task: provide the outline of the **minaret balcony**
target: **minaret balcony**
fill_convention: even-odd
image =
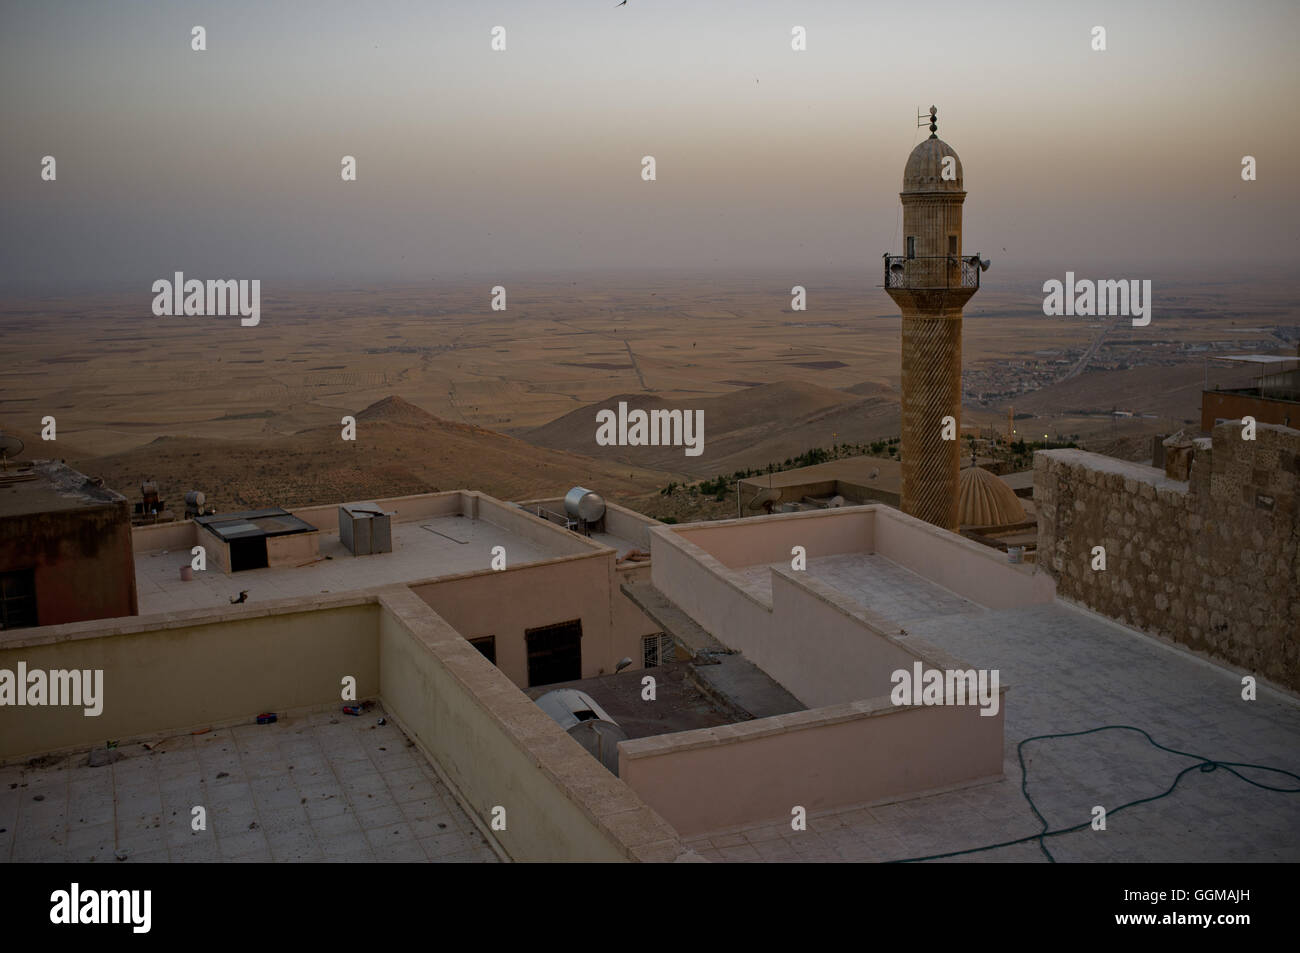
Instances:
[[[965,290],[973,292],[979,289],[981,267],[978,255],[969,257],[949,256],[908,257],[884,254],[884,286],[886,290],[894,289],[917,291],[952,291]]]

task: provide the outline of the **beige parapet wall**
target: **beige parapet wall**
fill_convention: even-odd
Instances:
[[[875,505],[862,506],[753,517],[705,524],[691,524],[666,530],[693,543],[729,569],[761,564],[783,562],[788,566],[792,558],[791,551],[794,546],[803,546],[810,557],[856,552],[869,553],[874,551]],[[651,530],[662,534],[665,530]]]
[[[905,633],[897,624],[805,572],[790,568],[790,548],[803,545],[809,558],[853,552],[879,552],[933,579],[936,564],[953,561],[959,570],[952,586],[982,604],[1018,605],[1050,600],[1051,579],[1020,572],[974,544],[910,517],[874,505],[651,530],[654,586],[727,646],[741,652],[811,710],[730,725],[620,743],[620,776],[686,836],[772,821],[788,821],[796,804],[811,813],[955,787],[1002,775],[1005,684],[1000,685],[997,714],[984,716],[979,705],[894,706],[889,696],[898,670],[972,671],[973,666]],[[733,569],[770,564],[770,593]]]
[[[136,527],[132,528],[132,548],[135,553],[156,552],[164,550],[175,552],[188,552],[199,543],[200,527],[192,519],[172,522]]]
[[[1002,609],[1050,603],[1055,599],[1056,589],[1052,576],[1033,564],[1010,564],[1005,553],[955,534],[889,507],[873,506],[875,513],[875,552],[965,598],[991,609]]]
[[[217,613],[204,610],[68,624],[0,633],[0,668],[15,672],[21,659],[29,670],[103,670],[103,713],[87,717],[82,707],[0,707],[0,761],[74,748],[104,745],[108,739],[125,741],[254,718],[260,712],[313,707],[340,699],[342,675],[355,676],[359,698],[378,695],[378,609],[373,596],[322,596],[318,599],[234,606]]]
[[[1002,776],[1004,697],[996,716],[981,716],[977,706],[896,707],[885,697],[723,726],[620,742],[620,777],[685,838],[768,822],[790,824],[794,807],[803,807],[808,815],[978,782]]]
[[[383,593],[380,627],[380,665],[385,707],[447,775],[478,816],[489,823],[495,807],[505,808],[505,830],[493,832],[500,846],[516,861],[671,861],[689,856],[671,827],[604,768],[418,597],[406,590],[393,589]]]
[[[889,693],[891,673],[925,657],[895,623],[810,575],[790,568],[791,546],[803,545],[809,558],[851,552],[877,552],[982,604],[1000,607],[1050,602],[1055,588],[1047,574],[1009,565],[999,553],[880,505],[767,516],[704,526],[666,527],[653,530],[652,578],[656,587],[727,646],[741,652],[808,707],[845,703]],[[771,571],[770,597],[728,567],[778,563]]]
[[[725,568],[691,544],[669,534],[662,545],[657,539],[651,571],[656,587],[728,647],[740,652],[808,707],[849,702],[889,693],[889,674],[898,669],[910,669],[917,656],[890,636],[887,621],[866,612],[827,586],[784,568],[773,572],[770,605],[729,577]]]

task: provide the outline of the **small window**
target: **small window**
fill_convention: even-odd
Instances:
[[[488,636],[469,640],[471,645],[475,647],[488,661],[495,665],[496,664],[495,649],[495,636]]]
[[[958,253],[958,240],[956,235],[948,235],[948,254],[955,257]]]
[[[673,661],[675,657],[675,648],[672,636],[662,633],[643,638],[643,667],[652,668]]]
[[[37,620],[34,570],[27,569],[0,573],[0,630],[37,626]]]
[[[527,648],[529,687],[582,679],[582,662],[581,645],[582,629],[581,619],[525,630],[525,641]]]
[[[916,257],[916,240],[914,236],[908,236],[906,240],[906,257],[911,259]]]

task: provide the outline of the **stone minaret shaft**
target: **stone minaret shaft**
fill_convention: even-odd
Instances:
[[[931,135],[913,150],[905,167],[904,188],[900,195],[903,207],[904,255],[885,258],[885,287],[902,314],[901,507],[904,512],[951,531],[958,530],[958,490],[960,451],[962,310],[978,288],[979,260],[962,258],[962,208],[965,197],[961,165],[955,151],[934,134],[936,118],[931,109]],[[944,417],[953,418],[947,429]]]

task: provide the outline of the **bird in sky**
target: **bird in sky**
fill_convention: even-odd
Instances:
[[[622,0],[622,2],[615,5],[617,6],[615,7],[620,6],[627,5],[628,0]]]

